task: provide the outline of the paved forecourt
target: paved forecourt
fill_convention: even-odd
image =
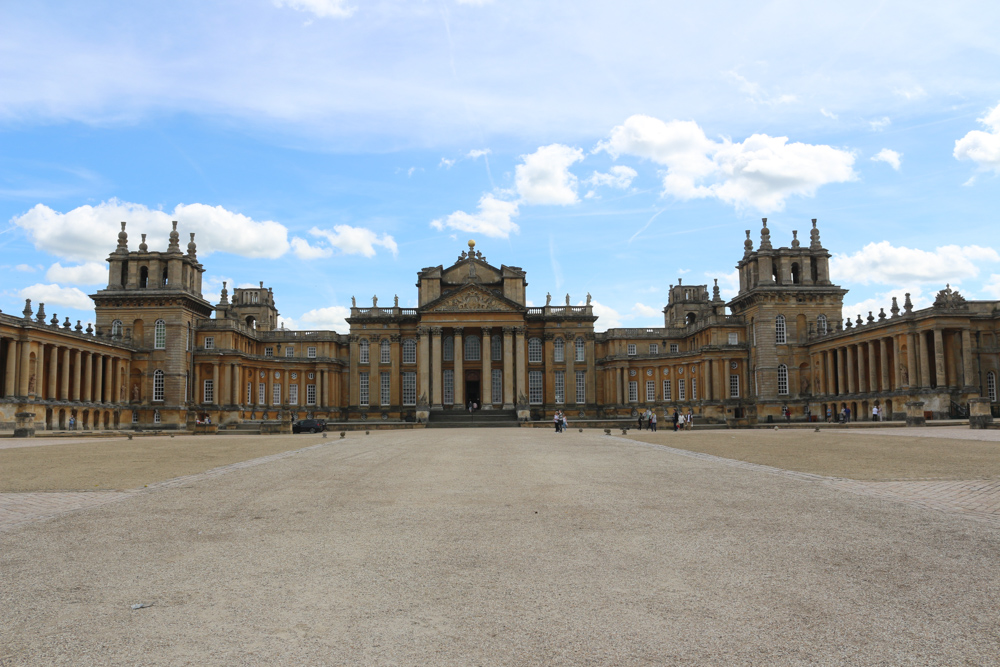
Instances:
[[[822,477],[680,451],[593,432],[562,434],[530,429],[381,432],[338,440],[300,439],[302,450],[189,476],[102,505],[0,532],[0,664],[644,664],[893,664],[994,663],[999,652],[1000,530],[993,523],[868,495],[844,492]]]

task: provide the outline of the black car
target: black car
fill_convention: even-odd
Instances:
[[[314,433],[321,432],[326,430],[326,421],[318,419],[305,419],[294,422],[292,429],[293,429],[293,433],[302,433],[300,432]]]

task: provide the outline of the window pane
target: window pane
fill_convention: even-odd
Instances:
[[[390,372],[380,372],[380,403],[382,406],[386,406],[390,405],[391,397]]]
[[[404,364],[416,363],[416,341],[413,339],[406,339],[403,343],[402,355]]]
[[[404,406],[415,406],[417,398],[416,393],[416,372],[404,372],[402,380],[402,402]]]
[[[491,338],[491,360],[498,361],[502,360],[503,337],[499,335],[493,335]]]
[[[391,344],[389,340],[383,339],[380,344],[380,364],[386,364],[391,363]]]
[[[582,404],[586,403],[586,375],[584,371],[575,371],[576,379],[576,404]]]
[[[575,359],[577,362],[581,362],[585,361],[585,343],[583,338],[577,338],[575,342]]]
[[[529,404],[542,404],[543,400],[542,389],[542,371],[529,371]]]
[[[562,405],[565,401],[565,371],[555,371],[554,380],[555,385],[554,389],[555,393],[555,402]]]
[[[369,406],[369,372],[361,372],[359,375],[359,404],[363,406]]]
[[[443,370],[443,381],[442,385],[443,391],[443,404],[450,405],[454,403],[454,371],[450,369]]]
[[[289,404],[294,405],[298,405],[298,384],[289,384]]]
[[[470,335],[464,338],[465,360],[470,361],[477,361],[481,360],[481,350],[479,337],[474,335]]]
[[[529,363],[538,363],[542,362],[542,341],[538,338],[531,338],[528,342],[528,359]]]
[[[498,404],[502,403],[502,371],[499,369],[492,369],[491,374],[491,396],[493,404]]]
[[[629,381],[628,386],[628,396],[629,402],[638,402],[638,381]]]
[[[565,362],[564,346],[564,342],[562,338],[558,338],[553,341],[554,357],[554,362]]]

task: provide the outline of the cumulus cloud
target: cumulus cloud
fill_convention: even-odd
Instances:
[[[960,139],[956,141],[953,153],[954,157],[959,160],[971,160],[979,165],[983,170],[992,170],[1000,174],[1000,103],[997,106],[989,110],[985,116],[978,119],[989,131],[972,130]]]
[[[274,0],[275,7],[288,7],[295,10],[310,13],[320,18],[345,18],[349,17],[356,11],[355,7],[351,6],[344,0]]]
[[[632,309],[635,314],[642,317],[657,317],[662,316],[662,312],[654,307],[648,306],[639,302],[636,302]]]
[[[880,162],[884,162],[890,165],[893,169],[898,171],[900,168],[902,155],[896,151],[886,148],[884,148],[871,158],[872,161]]]
[[[65,283],[85,285],[99,285],[107,282],[109,276],[107,265],[95,262],[90,262],[80,265],[63,267],[58,261],[50,267],[46,274],[46,279],[54,283]]]
[[[34,304],[45,303],[49,314],[53,314],[52,306],[64,306],[78,310],[93,310],[95,304],[83,291],[72,287],[62,287],[57,284],[43,284],[39,283],[25,288],[20,291],[21,298],[32,299]]]
[[[440,162],[438,166],[443,167],[450,169],[455,163],[457,161],[453,159],[449,159],[442,157]]]
[[[473,149],[468,152],[466,156],[467,158],[476,159],[479,157],[487,156],[491,154],[491,150],[488,148],[484,149]]]
[[[892,298],[896,297],[899,308],[902,310],[904,306],[905,294],[909,293],[914,309],[917,310],[928,307],[932,304],[936,289],[925,295],[922,286],[915,284],[899,286],[884,292],[880,292],[870,298],[857,302],[844,305],[842,311],[844,318],[849,318],[856,322],[858,314],[866,321],[870,311],[875,318],[879,316],[880,309],[884,309],[887,316],[891,316],[891,306]]]
[[[924,283],[959,283],[962,279],[976,277],[980,273],[979,263],[1000,261],[1000,255],[992,248],[977,246],[961,246],[953,245],[938,247],[933,251],[893,246],[888,240],[875,243],[870,243],[854,254],[835,254],[831,260],[831,272],[842,280],[862,284],[881,283],[893,285],[908,285]]]
[[[495,238],[508,238],[510,234],[519,232],[519,227],[512,219],[518,215],[518,203],[497,199],[492,193],[487,193],[480,199],[477,212],[472,214],[461,211],[457,211],[444,218],[432,221],[431,226],[439,230],[450,229],[478,233]]]
[[[568,205],[578,203],[577,188],[578,184],[577,177],[569,172],[569,166],[584,159],[583,150],[559,144],[540,147],[535,153],[522,156],[523,162],[515,168],[515,186],[522,203],[529,204]]]
[[[869,125],[873,131],[881,131],[887,127],[891,124],[891,119],[888,117],[882,117],[882,118],[869,121]]]
[[[298,320],[299,326],[328,330],[333,330],[343,333],[348,333],[349,329],[346,319],[350,314],[350,309],[343,306],[331,306],[329,307],[321,308],[308,311],[301,316]]]
[[[200,204],[178,204],[171,213],[150,209],[143,205],[112,199],[96,206],[84,205],[62,214],[41,203],[11,221],[26,231],[36,248],[64,258],[83,262],[104,260],[115,248],[121,220],[127,222],[131,249],[138,247],[139,233],[147,233],[147,242],[151,249],[166,250],[172,220],[178,220],[182,251],[186,251],[187,232],[195,232],[199,256],[206,256],[214,252],[227,252],[250,258],[276,258],[288,251],[287,229],[275,221],[257,221],[219,206]]]
[[[19,264],[14,267],[16,271],[22,272],[31,273],[35,272],[35,268],[29,265],[25,264]]]
[[[599,318],[595,324],[595,331],[602,332],[610,328],[617,328],[622,327],[622,317],[614,308],[605,305],[593,299],[591,302],[594,314]],[[577,305],[585,305],[581,303]]]
[[[595,171],[590,178],[586,179],[585,183],[597,187],[601,186],[610,187],[618,189],[628,189],[633,181],[637,176],[637,171],[629,167],[621,165],[617,165],[610,168],[609,173],[600,173]]]
[[[293,252],[299,259],[306,260],[310,260],[330,257],[333,251],[330,247],[311,246],[306,240],[299,237],[293,237],[290,244]]]
[[[331,230],[322,229],[314,227],[310,230],[310,234],[327,240],[331,246],[338,249],[345,254],[359,254],[365,257],[373,257],[376,253],[375,246],[380,246],[390,251],[395,257],[398,253],[398,247],[393,237],[386,234],[379,235],[367,228],[345,225],[337,225]],[[316,252],[315,249],[310,248],[308,252]]]
[[[756,134],[739,143],[724,137],[719,143],[708,138],[694,121],[664,121],[644,115],[635,115],[613,129],[608,140],[598,144],[595,151],[606,151],[613,157],[631,155],[651,160],[668,168],[663,180],[663,194],[685,199],[715,197],[740,209],[749,205],[763,212],[782,211],[789,196],[813,196],[821,185],[850,181],[856,178],[853,168],[855,157],[852,153],[829,146],[787,142],[788,138]]]
[[[983,286],[983,290],[986,295],[994,299],[1000,299],[1000,274],[991,274],[988,281]]]

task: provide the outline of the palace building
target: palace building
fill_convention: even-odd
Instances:
[[[176,221],[165,251],[149,251],[145,239],[131,251],[124,223],[110,258],[108,286],[91,296],[96,304],[95,327],[47,318],[42,303],[34,313],[29,300],[20,316],[0,314],[0,426],[24,435],[47,429],[184,429],[207,417],[220,427],[310,416],[329,420],[434,423],[436,417],[474,404],[503,420],[542,420],[563,409],[574,419],[628,418],[649,407],[660,413],[691,412],[697,422],[744,426],[780,418],[786,409],[796,422],[850,409],[854,419],[870,419],[873,406],[881,407],[883,418],[910,422],[972,415],[974,425],[998,413],[1000,301],[969,301],[947,286],[928,309],[914,310],[910,300],[852,320],[841,311],[846,290],[831,282],[829,258],[814,219],[807,246],[794,233],[789,247],[773,247],[765,218],[756,250],[748,230],[738,267],[740,290],[727,304],[716,285],[670,285],[662,328],[617,328],[598,334],[589,293],[584,305],[551,302],[537,307],[526,305],[526,273],[521,267],[491,264],[472,240],[451,265],[427,267],[417,272],[417,307],[352,303],[349,333],[279,329],[275,296],[269,287],[224,289],[214,305],[204,298],[194,233],[182,252]]]

